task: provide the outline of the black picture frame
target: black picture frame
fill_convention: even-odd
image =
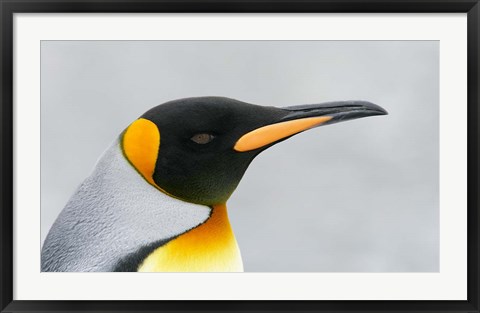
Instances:
[[[478,0],[333,0],[197,0],[71,0],[0,0],[1,32],[1,81],[0,85],[1,103],[1,186],[0,201],[1,205],[0,280],[0,312],[198,312],[226,311],[245,312],[321,312],[479,312],[479,197],[478,183],[479,173],[478,136],[479,104],[479,25],[480,5]],[[12,168],[15,161],[13,155],[13,30],[13,14],[22,12],[41,13],[127,13],[131,12],[220,13],[311,13],[315,12],[332,13],[402,13],[427,12],[442,13],[459,12],[468,13],[468,58],[468,214],[468,299],[464,301],[212,301],[35,301],[13,300],[13,185],[14,177]]]

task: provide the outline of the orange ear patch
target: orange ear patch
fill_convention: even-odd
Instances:
[[[277,123],[258,128],[242,136],[236,143],[234,147],[234,151],[243,152],[257,149],[279,140],[319,125],[332,119],[332,116],[322,116],[320,117],[315,117],[305,118]]]
[[[153,180],[153,176],[160,146],[160,133],[156,125],[152,122],[144,118],[140,118],[132,123],[125,131],[123,136],[122,143],[123,150],[126,157],[129,161],[146,180],[152,185],[157,186]]]

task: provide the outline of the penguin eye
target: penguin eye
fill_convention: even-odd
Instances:
[[[200,134],[196,134],[190,138],[192,141],[198,144],[206,144],[212,141],[215,137],[214,135],[206,133],[198,133]]]

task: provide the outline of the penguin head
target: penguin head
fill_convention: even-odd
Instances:
[[[344,101],[280,108],[255,105],[223,97],[200,97],[174,100],[152,108],[131,124],[121,135],[121,144],[124,155],[131,164],[146,181],[161,191],[184,201],[210,206],[225,203],[239,183],[250,163],[258,154],[273,145],[301,132],[319,126],[362,117],[388,114],[385,110],[374,104],[363,101]]]

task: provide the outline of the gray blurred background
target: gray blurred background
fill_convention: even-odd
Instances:
[[[294,137],[263,152],[252,164],[228,204],[230,218],[240,246],[246,271],[275,272],[434,272],[439,270],[439,191],[438,187],[439,147],[439,43],[435,41],[41,41],[41,195],[41,237],[42,243],[55,219],[77,186],[87,177],[101,154],[126,126],[151,107],[173,99],[196,96],[224,96],[261,105],[286,106],[337,100],[368,100],[388,109],[388,116],[366,118],[314,129]]]

